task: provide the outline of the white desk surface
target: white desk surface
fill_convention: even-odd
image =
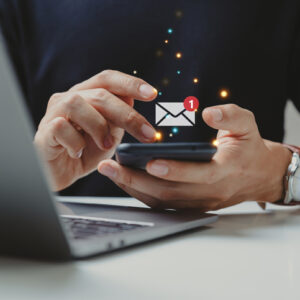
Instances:
[[[85,299],[185,299],[244,299],[281,299],[300,299],[300,208],[278,208],[270,205],[270,210],[264,212],[254,203],[246,203],[232,208],[219,211],[220,217],[218,222],[205,229],[195,231],[115,253],[83,261],[56,264],[4,258],[0,258],[0,299]],[[136,204],[136,200],[125,199],[120,202]],[[100,201],[96,198],[87,200]]]

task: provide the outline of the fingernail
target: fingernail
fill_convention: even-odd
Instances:
[[[147,84],[142,84],[139,88],[139,90],[141,94],[144,98],[148,98],[152,97],[156,95],[156,89],[151,86]]]
[[[222,120],[223,118],[223,114],[221,110],[220,109],[212,108],[210,110],[211,116],[212,114],[213,121],[218,122]]]
[[[104,147],[107,149],[110,149],[113,145],[113,141],[111,135],[108,135],[104,140],[103,145],[104,143]]]
[[[83,151],[83,149],[81,149],[76,155],[75,154],[76,158],[78,158],[78,159],[82,157]]]
[[[146,139],[151,140],[153,140],[155,137],[156,131],[151,127],[149,125],[143,124],[141,128],[142,133]]]
[[[110,166],[109,165],[105,165],[99,169],[99,171],[101,174],[110,178],[115,178],[117,174],[116,170]]]
[[[159,176],[163,176],[167,174],[169,170],[168,165],[163,162],[154,162],[150,164],[148,169],[151,174]]]

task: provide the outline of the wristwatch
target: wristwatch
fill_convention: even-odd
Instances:
[[[300,205],[300,148],[298,147],[286,144],[283,144],[283,146],[289,149],[293,154],[291,162],[289,166],[286,174],[284,178],[284,191],[282,197],[279,201],[273,203],[273,204],[289,206]],[[258,204],[262,209],[266,209],[266,203],[260,202]]]
[[[300,154],[300,149],[294,146],[288,145],[283,145],[286,147],[291,151],[293,152],[293,154],[291,162],[288,168],[287,173],[284,179],[285,193],[284,199],[282,204],[287,205],[295,205],[300,204],[300,159],[299,152]]]

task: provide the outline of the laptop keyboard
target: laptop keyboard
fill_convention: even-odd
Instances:
[[[151,224],[147,225],[142,224],[130,223],[109,221],[96,218],[73,217],[71,216],[61,216],[62,221],[71,237],[75,239],[84,239],[92,237],[98,237],[110,235],[118,233],[126,232],[138,229],[147,227],[152,226]]]

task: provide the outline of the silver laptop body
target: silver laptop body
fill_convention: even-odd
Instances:
[[[46,176],[33,144],[34,130],[5,47],[3,36],[0,33],[0,196],[0,234],[1,238],[0,249],[1,255],[14,255],[45,259],[66,260],[90,256],[114,250],[202,226],[214,222],[217,218],[216,216],[197,212],[177,212],[173,211],[157,212],[150,209],[103,205],[73,204],[65,204],[68,212],[62,216],[55,195],[50,191]]]

